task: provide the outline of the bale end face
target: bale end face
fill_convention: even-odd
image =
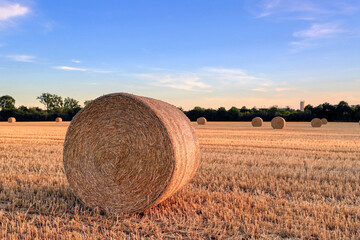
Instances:
[[[263,121],[262,118],[258,117],[256,117],[252,119],[252,123],[251,121],[253,127],[261,127],[263,125]]]
[[[323,118],[321,119],[322,125],[326,125],[328,122],[329,121],[325,118]]]
[[[313,120],[312,118],[311,125],[313,127],[321,127],[322,125],[322,120],[318,118],[314,118]]]
[[[193,178],[199,165],[200,157],[199,146],[194,128],[186,116],[174,106],[158,100],[124,93],[116,93],[103,96],[92,101],[74,117],[68,129],[65,140],[63,153],[64,168],[69,185],[73,191],[86,205],[103,209],[116,214],[141,212],[159,203],[172,195]]]
[[[197,120],[197,123],[200,125],[206,125],[207,123],[207,119],[203,117],[199,117]]]
[[[281,129],[285,128],[286,124],[286,122],[284,118],[277,116],[279,117],[274,117],[271,122],[271,125],[273,129]]]
[[[15,123],[16,121],[17,120],[13,117],[9,117],[11,118],[8,118],[8,123]]]

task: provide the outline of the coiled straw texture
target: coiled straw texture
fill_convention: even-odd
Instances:
[[[318,118],[314,118],[313,120],[312,118],[311,125],[313,127],[321,127],[322,125],[322,120]]]
[[[279,117],[274,117],[271,122],[271,127],[272,125],[273,129],[281,129],[285,128],[286,124],[286,122],[284,118],[277,116]]]
[[[207,119],[204,117],[201,117],[197,118],[197,121],[198,125],[206,125],[207,123]]]
[[[100,97],[90,103],[74,117],[70,125],[65,139],[63,157],[65,172],[70,186],[75,194],[87,205],[91,207],[98,207],[113,213],[132,213],[141,212],[157,204],[171,196],[187,183],[194,177],[200,161],[199,145],[194,129],[186,116],[174,106],[158,100],[124,93],[115,93]]]
[[[253,127],[261,127],[263,124],[263,119],[259,117],[256,117],[252,119],[252,123],[251,121]]]
[[[8,118],[8,123],[15,123],[16,121],[17,120],[13,117],[9,117],[11,118]]]

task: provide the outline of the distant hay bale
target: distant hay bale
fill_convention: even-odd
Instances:
[[[252,119],[252,123],[251,121],[253,127],[261,127],[263,124],[263,119],[259,117],[256,117]]]
[[[11,118],[8,118],[8,123],[15,123],[16,121],[17,120],[13,117],[9,117]]]
[[[55,121],[58,122],[62,122],[62,118],[58,117],[57,117]]]
[[[286,124],[286,122],[284,118],[277,116],[279,117],[274,117],[271,122],[271,125],[273,129],[281,129],[285,128]]]
[[[198,119],[197,117],[197,122],[199,125],[203,125],[207,124],[207,121],[205,117],[199,117]]]
[[[322,125],[326,125],[328,122],[329,121],[325,118],[323,118],[321,119]]]
[[[321,127],[322,125],[322,120],[318,118],[314,118],[313,120],[312,118],[311,125],[313,127]]]
[[[154,99],[123,93],[114,93],[97,98],[83,108],[73,119],[68,129],[64,143],[63,158],[65,173],[71,189],[86,205],[106,210],[112,213],[132,213],[141,212],[161,202],[171,196],[191,180],[195,174],[199,164],[200,158],[199,146],[195,131],[189,119],[177,108],[167,103]]]

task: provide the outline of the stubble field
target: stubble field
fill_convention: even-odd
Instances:
[[[261,128],[252,128],[250,123],[210,123],[204,126],[195,125],[201,147],[202,161],[196,177],[176,195],[141,214],[121,216],[114,216],[96,209],[90,209],[83,205],[72,193],[68,186],[64,173],[62,162],[62,146],[69,122],[65,123],[0,123],[0,239],[32,239],[36,238],[65,239],[163,239],[200,239],[246,239],[250,238],[275,239],[360,239],[360,126],[356,123],[332,123],[317,129],[310,127],[310,123],[288,123],[287,128],[283,130],[272,130],[268,122]]]

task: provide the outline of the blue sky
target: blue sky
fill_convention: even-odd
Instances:
[[[127,92],[159,99],[187,109],[197,106],[217,108],[221,106],[228,108],[232,106],[267,107],[274,105],[299,108],[299,100],[305,100],[306,104],[317,105],[324,102],[337,103],[342,99],[352,104],[360,104],[360,1],[340,1],[276,0],[261,1],[251,0],[240,1],[224,0],[190,0],[174,1],[164,0],[98,1],[68,0],[56,1],[42,0],[6,1],[0,0],[0,95],[8,94],[16,98],[16,105],[41,106],[36,97],[43,92],[55,93],[64,97],[72,97],[82,102],[112,92]]]

